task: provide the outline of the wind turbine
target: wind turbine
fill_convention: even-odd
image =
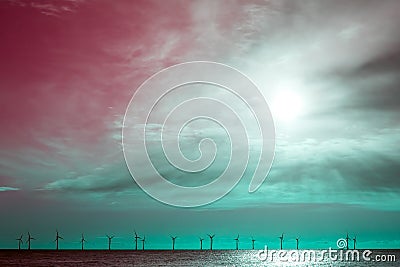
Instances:
[[[254,244],[256,240],[252,237],[252,241],[251,239],[252,243],[252,248],[254,251]]]
[[[282,251],[283,246],[284,234],[282,233],[283,234],[279,237],[280,241],[280,248]]]
[[[145,240],[145,236],[141,239],[142,243],[142,250],[144,250],[145,246],[144,248]]]
[[[350,238],[349,237],[347,232],[346,236],[345,240],[346,238],[346,248],[348,251],[349,247],[349,242],[348,242]]]
[[[82,252],[84,249],[84,242],[86,242],[85,238],[84,237],[83,233],[82,232],[81,242],[80,240]]]
[[[236,242],[236,250],[238,250],[239,242],[239,233],[235,239],[234,239]]]
[[[58,230],[56,230],[56,237],[54,241],[56,242],[56,250],[60,249],[59,248],[59,239],[63,239],[64,238],[60,236]]]
[[[176,249],[175,248],[175,241],[177,237],[178,236],[172,237],[174,236],[171,236],[172,242],[172,250]]]
[[[135,243],[135,250],[139,249],[138,248],[138,239],[141,239],[138,235],[136,231],[134,229],[134,233],[135,237],[134,235]]]
[[[210,239],[210,250],[214,249],[213,248],[213,239],[215,236],[215,234],[212,235],[208,234],[208,235]]]
[[[111,244],[112,240],[115,236],[114,235],[112,236],[106,235],[108,239],[108,246],[110,251],[111,249]]]
[[[33,238],[30,234],[30,232],[28,232],[28,237],[26,242],[28,243],[28,250],[32,249],[31,248],[31,240],[35,240],[35,238]]]
[[[23,239],[21,238],[23,238],[23,234],[21,234],[19,238],[15,239],[18,241],[18,250],[22,249],[21,248],[21,244],[23,243]]]
[[[200,249],[201,251],[203,246],[201,245],[203,245],[203,241],[204,239],[199,237],[200,243]]]
[[[356,235],[353,239],[353,244],[354,248],[353,248],[355,251],[356,247],[356,241],[357,243]]]
[[[296,248],[298,251],[299,247],[299,237],[297,237],[296,240]]]

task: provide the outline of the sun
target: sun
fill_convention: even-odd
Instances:
[[[293,120],[301,115],[303,110],[303,104],[300,95],[293,91],[287,90],[279,91],[273,101],[272,107],[271,107],[274,118],[278,120],[288,122]]]

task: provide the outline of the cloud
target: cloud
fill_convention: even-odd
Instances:
[[[23,8],[29,7],[39,11],[42,14],[55,17],[61,17],[69,12],[75,12],[79,5],[86,0],[62,0],[55,4],[53,1],[40,1],[34,0],[29,2],[21,0],[7,0],[11,5],[15,5],[21,7],[25,7]]]
[[[399,102],[398,78],[399,62],[397,23],[398,2],[350,1],[321,2],[317,1],[274,1],[249,3],[235,2],[227,6],[224,2],[192,2],[183,8],[180,1],[165,5],[156,2],[146,1],[133,6],[130,2],[121,2],[117,5],[110,5],[105,2],[97,3],[96,12],[91,9],[92,3],[83,2],[76,6],[76,17],[66,16],[46,32],[39,18],[31,18],[34,28],[24,28],[24,32],[34,32],[35,38],[24,36],[14,42],[14,53],[7,53],[5,62],[12,62],[5,69],[4,82],[10,89],[3,96],[5,111],[2,136],[2,175],[15,178],[17,187],[62,192],[93,192],[117,194],[126,190],[133,183],[125,166],[120,144],[121,122],[127,104],[135,89],[150,75],[168,65],[188,60],[209,59],[231,64],[244,72],[258,84],[268,100],[272,100],[282,81],[287,81],[304,99],[306,106],[305,114],[291,125],[277,124],[277,156],[270,175],[258,193],[251,195],[247,193],[247,184],[240,184],[231,195],[245,201],[219,202],[219,205],[258,205],[268,201],[299,202],[351,202],[375,204],[386,191],[386,198],[398,198],[399,182],[394,177],[398,169],[400,156],[395,147],[399,143],[397,117]],[[221,133],[210,127],[192,129],[188,126],[183,139],[186,154],[195,157],[197,153],[197,140],[204,135],[217,135]],[[176,182],[184,182],[185,175],[166,164],[161,151],[153,150],[156,161],[163,161],[159,170]],[[34,2],[34,9],[61,15],[69,13],[62,11],[62,4]],[[187,183],[200,184],[208,181],[224,167],[220,164],[194,180]],[[157,142],[159,125],[149,125],[150,135]],[[12,36],[5,36],[3,40],[14,40]],[[251,169],[255,163],[253,158],[249,163]],[[10,22],[10,32],[16,32]],[[30,43],[29,50],[23,45]]]
[[[340,87],[348,92],[343,96],[345,97],[338,107],[346,111],[358,112],[358,116],[363,111],[366,116],[370,116],[369,112],[376,112],[379,117],[389,114],[395,115],[399,112],[400,102],[400,94],[398,89],[400,85],[400,80],[399,76],[400,68],[400,50],[395,51],[382,51],[382,55],[373,56],[360,65],[351,69],[335,71],[330,75],[324,77],[333,81],[331,86]],[[396,118],[393,115],[391,122]],[[400,45],[400,37],[398,41]]]
[[[137,189],[137,187],[134,183],[125,165],[124,161],[120,162],[116,162],[113,164],[103,164],[90,171],[87,169],[86,174],[80,175],[76,175],[72,174],[68,177],[54,180],[44,185],[42,189],[54,191],[77,193],[86,193],[90,192],[97,193],[107,193],[127,191],[132,191],[132,189]]]
[[[132,186],[132,180],[130,180],[128,176],[126,180],[125,180],[114,177],[97,176],[90,174],[91,175],[81,176],[74,178],[65,179],[57,180],[46,185],[44,189],[48,190],[52,190],[70,192],[109,192],[122,191]]]
[[[359,138],[337,138],[324,141],[310,140],[299,142],[288,142],[278,141],[274,164],[267,179],[261,187],[260,192],[248,197],[250,203],[275,202],[301,203],[306,202],[354,204],[377,208],[394,209],[398,208],[400,193],[400,182],[397,178],[400,164],[400,155],[395,145],[399,142],[399,131],[387,130],[378,135],[365,135]]]
[[[12,191],[21,190],[18,188],[4,186],[2,187],[0,187],[0,192],[8,191]]]

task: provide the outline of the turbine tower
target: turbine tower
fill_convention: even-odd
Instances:
[[[27,241],[28,246],[28,250],[32,249],[31,248],[31,240],[35,240],[35,238],[33,238],[30,234],[30,232],[28,232],[28,237],[26,243]]]
[[[202,250],[203,246],[203,241],[204,239],[199,237],[200,243],[200,250]]]
[[[282,250],[283,249],[283,245],[284,235],[282,232],[282,235],[279,237],[280,241],[280,249]]]
[[[252,237],[251,242],[252,240],[252,248],[254,251],[254,244],[256,240]]]
[[[174,236],[171,236],[172,242],[172,250],[176,249],[175,248],[175,241],[177,237],[178,236],[172,237]]]
[[[215,234],[212,235],[208,234],[208,235],[210,239],[210,250],[214,249],[213,248],[213,239],[215,236]]]
[[[112,240],[115,236],[114,235],[112,236],[106,235],[108,239],[108,247],[110,251],[111,249],[111,244]]]
[[[296,240],[296,248],[298,251],[299,247],[299,237],[297,237]]]
[[[81,239],[80,244],[81,242],[81,249],[83,252],[84,248],[84,242],[86,242],[85,237],[84,239],[84,234],[82,233]]]
[[[23,243],[23,239],[21,238],[23,238],[23,234],[21,234],[19,238],[15,239],[18,241],[18,250],[22,249],[21,248],[21,244]]]
[[[353,248],[355,251],[356,247],[356,241],[357,243],[356,235],[353,239]]]
[[[346,236],[345,240],[346,238],[346,248],[348,251],[349,247],[349,242],[348,242],[350,238],[349,237],[347,232]]]
[[[144,246],[145,242],[145,236],[143,236],[142,240],[141,238],[142,244],[142,250],[146,249],[145,248],[145,244]]]
[[[56,237],[54,241],[56,242],[56,250],[60,249],[59,248],[59,239],[63,239],[64,238],[60,236],[58,230],[56,230]]]
[[[141,239],[138,235],[136,231],[134,229],[134,233],[135,245],[135,250],[139,249],[138,248],[138,239]]]
[[[238,250],[239,246],[239,233],[235,239],[234,239],[236,242],[236,250]]]

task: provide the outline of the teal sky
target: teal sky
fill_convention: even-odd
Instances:
[[[146,248],[163,249],[171,247],[170,235],[178,236],[176,249],[199,248],[198,236],[205,238],[203,247],[209,247],[208,233],[215,233],[215,249],[234,248],[234,238],[240,233],[240,248],[250,248],[252,235],[257,241],[256,248],[279,248],[279,236],[285,232],[284,248],[294,248],[298,235],[303,248],[335,248],[337,238],[357,235],[359,248],[400,248],[400,149],[400,37],[398,33],[400,1],[251,1],[190,1],[69,1],[10,1],[0,2],[0,89],[1,124],[0,139],[0,248],[16,248],[19,235],[29,232],[35,237],[32,248],[53,248],[56,228],[64,238],[60,248],[79,248],[80,235],[85,232],[86,248],[100,249],[107,248],[106,234],[114,234],[113,248],[133,248],[133,230],[146,237]],[[192,60],[216,61],[238,68],[257,84],[269,105],[275,122],[276,140],[275,158],[269,175],[258,191],[249,195],[248,188],[257,157],[252,154],[243,179],[227,196],[212,204],[197,208],[177,208],[160,203],[143,192],[133,180],[127,168],[122,151],[121,135],[124,112],[133,94],[148,77],[168,66]],[[160,150],[157,134],[151,135],[150,152],[159,171],[173,182],[186,185],[206,184],[225,169],[229,149],[226,133],[215,124],[200,123],[184,130],[180,141],[185,155],[192,160],[200,155],[196,145],[204,137],[213,137],[219,149],[215,163],[206,171],[188,176],[170,166]],[[161,115],[167,112],[180,97],[190,97],[190,93],[183,93],[158,107]],[[204,88],[204,92],[213,96],[226,97],[215,88]],[[256,151],[261,140],[253,139],[251,151]],[[244,114],[246,109],[238,103],[237,112]],[[156,134],[161,125],[150,125]],[[242,153],[242,146],[235,146],[235,152]]]

